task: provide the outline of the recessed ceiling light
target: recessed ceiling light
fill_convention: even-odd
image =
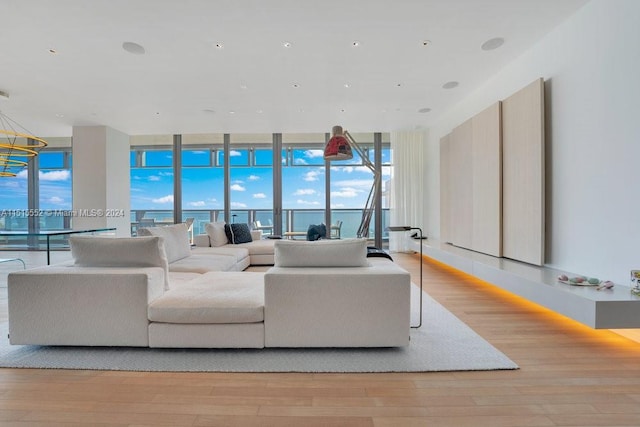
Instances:
[[[352,47],[358,47],[360,46],[360,42],[356,40],[357,41],[353,41],[352,43]]]
[[[48,51],[49,53],[54,55],[58,53],[56,49],[52,48],[51,47]]]
[[[283,45],[285,48],[290,48],[292,45],[292,43],[290,42],[284,42]]]
[[[223,49],[224,47],[222,43],[217,43],[213,46],[215,46],[215,48],[219,49]]]
[[[56,113],[55,116],[59,118],[63,118],[64,116],[64,114],[58,113]]]
[[[229,114],[233,114],[231,115],[235,114],[235,111],[234,110],[230,110],[229,113]]]
[[[259,114],[262,114],[263,112],[263,110],[261,109],[259,109],[255,111]]]
[[[456,81],[450,81],[446,83],[442,86],[445,89],[452,89],[458,86],[460,84]]]
[[[343,86],[346,88],[350,88],[352,86],[348,83],[345,83]]]
[[[400,87],[403,85],[401,83],[397,83],[396,86],[396,87]]]
[[[426,108],[422,108],[417,111],[420,113],[429,113],[431,110],[431,108],[430,108],[424,107]]]
[[[247,89],[247,85],[243,84],[241,84],[240,87],[242,90],[246,90]]]
[[[481,45],[481,49],[487,51],[493,50],[498,48],[503,45],[505,40],[500,37],[496,37],[498,38],[493,38],[486,41]]]
[[[423,47],[424,45],[425,47],[430,45],[431,43],[431,41],[429,40],[423,40],[422,43]]]
[[[9,94],[7,92],[1,91],[0,92],[0,99],[7,100],[9,99]]]
[[[347,110],[344,109],[339,110],[343,113]]]
[[[126,51],[133,54],[140,55],[144,54],[146,49],[142,46],[136,43],[132,42],[125,42],[122,44],[122,48]]]
[[[299,88],[301,86],[297,83],[295,83],[291,85],[293,86],[291,87],[295,88]]]

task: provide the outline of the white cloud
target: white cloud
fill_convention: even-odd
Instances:
[[[306,150],[304,153],[306,157],[310,158],[314,158],[323,157],[324,153],[324,150],[314,149],[310,150]]]
[[[230,186],[230,189],[234,191],[246,191],[246,188],[242,186],[239,184],[234,184]]]
[[[27,179],[28,175],[28,173],[27,169],[23,169],[16,174],[16,178],[25,179]]]
[[[64,203],[64,199],[61,198],[56,196],[53,196],[48,199],[49,204],[50,203],[55,204],[60,204]]]
[[[159,181],[162,179],[158,176],[152,175],[148,177],[148,181],[154,182]]]
[[[231,156],[229,157],[234,157],[241,156],[242,154],[241,152],[234,150],[230,150],[229,155]]]
[[[318,171],[309,171],[303,176],[303,180],[309,182],[313,181],[317,181],[320,174]]]
[[[391,176],[392,174],[392,167],[388,166],[385,166],[381,167],[381,175],[384,176]]]
[[[332,191],[331,193],[331,197],[350,198],[356,197],[358,196],[358,192],[359,191],[354,188],[344,188],[339,191]]]
[[[346,187],[353,188],[370,190],[373,184],[373,179],[364,179],[362,180],[344,180],[336,181],[332,183],[334,187]]]
[[[172,195],[168,195],[160,198],[152,199],[152,202],[160,204],[173,203],[174,199],[174,196]]]
[[[321,204],[317,201],[307,201],[299,199],[297,200],[297,204],[304,205],[318,205]]]
[[[243,203],[237,202],[231,202],[230,204],[232,208],[247,208],[247,205]]]
[[[296,196],[307,195],[311,195],[316,194],[316,190],[312,189],[298,189],[292,194]]]
[[[160,171],[158,174],[158,175],[163,176],[173,176],[173,172],[166,172]]]
[[[191,202],[190,201],[189,206],[194,207],[203,207],[207,204],[203,201],[194,201],[196,202]]]
[[[357,166],[355,169],[356,171],[364,173],[367,173],[372,174],[371,169],[365,166]]]
[[[260,199],[266,199],[267,197],[265,193],[255,193],[254,195],[253,193],[253,198]]]
[[[70,179],[70,172],[67,170],[61,170],[57,171],[45,172],[39,171],[39,179],[42,181],[66,181]]]
[[[261,179],[259,176],[255,175],[250,175],[248,178],[249,181],[257,181]]]
[[[295,164],[298,165],[306,165],[309,163],[307,162],[303,159],[297,158],[299,159],[295,159]]]
[[[332,203],[331,206],[332,209],[337,209],[344,208],[345,206],[345,204],[339,203]]]

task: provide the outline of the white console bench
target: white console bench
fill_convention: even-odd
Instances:
[[[574,286],[558,282],[557,278],[561,273],[571,277],[577,274],[545,267],[540,267],[504,258],[499,258],[460,248],[432,240],[422,240],[423,254],[428,257],[478,278],[530,301],[596,329],[615,329],[640,328],[640,298],[632,294],[629,286],[617,284],[611,289],[597,290],[595,286]],[[420,241],[414,239],[414,249],[419,252]]]

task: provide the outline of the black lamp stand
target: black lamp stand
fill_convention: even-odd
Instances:
[[[419,231],[420,247],[420,297],[419,299],[420,303],[419,318],[419,322],[417,326],[411,326],[411,328],[419,328],[422,326],[423,296],[423,255],[422,244],[423,236],[422,229],[418,227],[404,226],[389,226],[387,229],[390,231],[406,231],[415,230]]]

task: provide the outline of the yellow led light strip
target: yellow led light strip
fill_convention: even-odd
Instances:
[[[18,174],[13,169],[21,169],[27,165],[27,163],[19,158],[24,158],[28,159],[36,156],[39,150],[47,146],[49,144],[43,139],[27,133],[17,132],[12,130],[0,129],[0,134],[5,136],[7,142],[0,142],[0,177],[14,177]],[[16,144],[16,138],[25,138],[36,142],[38,144],[28,145]]]

